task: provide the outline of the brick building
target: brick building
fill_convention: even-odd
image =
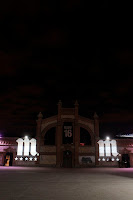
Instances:
[[[126,164],[121,166],[129,166],[133,167],[133,144],[132,139],[122,139],[110,140],[104,141],[99,139],[99,118],[95,112],[93,119],[90,119],[80,116],[78,110],[79,106],[77,100],[75,103],[74,108],[63,108],[61,100],[58,103],[58,114],[54,116],[47,118],[43,119],[43,115],[39,113],[37,121],[36,138],[36,142],[34,138],[30,140],[27,138],[23,139],[13,138],[0,138],[0,165],[23,165],[27,166],[32,165],[62,167],[83,167],[106,166],[120,166],[120,164],[124,163]],[[33,151],[37,142],[37,149],[35,154]],[[31,152],[26,153],[27,143],[29,146],[27,150]],[[18,144],[20,145],[18,148]],[[31,144],[33,145],[31,148]]]

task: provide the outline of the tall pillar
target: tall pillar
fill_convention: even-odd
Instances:
[[[80,128],[78,124],[78,109],[79,105],[77,101],[75,103],[75,132],[74,136],[76,136],[74,138],[75,142],[74,140],[75,148],[75,154],[74,152],[75,156],[74,154],[75,158],[75,167],[78,167],[79,165],[79,146],[80,132]]]
[[[99,118],[97,114],[96,113],[95,111],[94,116],[94,126],[95,140],[95,164],[96,166],[99,165],[98,159],[99,155],[99,148],[98,144],[99,138]]]
[[[60,167],[61,163],[61,151],[62,137],[62,127],[61,116],[62,104],[61,99],[58,103],[58,115],[57,120],[56,135],[56,146],[57,144],[56,149],[56,167]]]
[[[37,117],[38,117],[38,120],[36,120],[37,124],[36,132],[37,146],[37,152],[40,153],[40,149],[41,137],[41,126],[42,122],[43,118],[42,120],[43,116],[41,112],[40,112]]]

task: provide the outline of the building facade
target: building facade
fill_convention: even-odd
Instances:
[[[47,118],[43,119],[43,115],[39,113],[37,121],[36,135],[36,139],[30,139],[26,136],[25,138],[0,138],[0,165],[9,166],[13,165],[16,166],[38,166],[61,167],[69,168],[72,167],[93,167],[98,166],[100,167],[105,166],[128,167],[133,167],[133,144],[132,139],[122,139],[110,140],[108,137],[107,140],[101,140],[99,137],[99,118],[95,112],[93,119],[90,119],[80,116],[78,110],[79,106],[77,100],[75,103],[74,108],[63,108],[61,100],[58,103],[58,114],[54,116]]]

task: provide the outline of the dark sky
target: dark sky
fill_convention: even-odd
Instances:
[[[70,0],[72,1],[27,1],[23,2],[13,1],[3,1],[0,8],[0,26],[1,28],[0,35],[0,126],[1,134],[8,136],[20,136],[27,132],[32,135],[35,135],[36,116],[41,110],[45,118],[57,114],[57,104],[59,99],[61,99],[64,107],[72,107],[76,99],[79,101],[79,111],[81,115],[88,117],[92,117],[95,110],[100,118],[100,135],[104,137],[107,134],[112,136],[123,131],[133,129],[133,108],[132,104],[133,100],[133,75],[131,70],[133,65],[133,48],[115,48],[115,45],[109,45],[113,40],[109,30],[105,15],[108,8],[107,1],[93,1],[89,4],[88,1]]]

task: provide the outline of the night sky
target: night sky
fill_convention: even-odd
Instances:
[[[35,135],[35,130],[37,115],[40,111],[43,113],[44,118],[57,114],[57,102],[61,99],[64,107],[73,107],[76,99],[79,101],[79,114],[88,117],[92,118],[95,110],[100,117],[100,137],[107,135],[113,136],[119,133],[127,131],[132,132],[133,128],[133,82],[131,69],[133,65],[133,48],[113,48],[108,43],[111,37],[107,33],[107,23],[103,17],[108,7],[107,1],[94,1],[88,5],[88,1],[63,1],[63,3],[55,1],[30,1],[26,2],[10,1],[3,2],[0,8],[0,25],[1,29],[0,34],[0,124],[0,131],[3,136],[23,136],[26,132],[33,136]]]

